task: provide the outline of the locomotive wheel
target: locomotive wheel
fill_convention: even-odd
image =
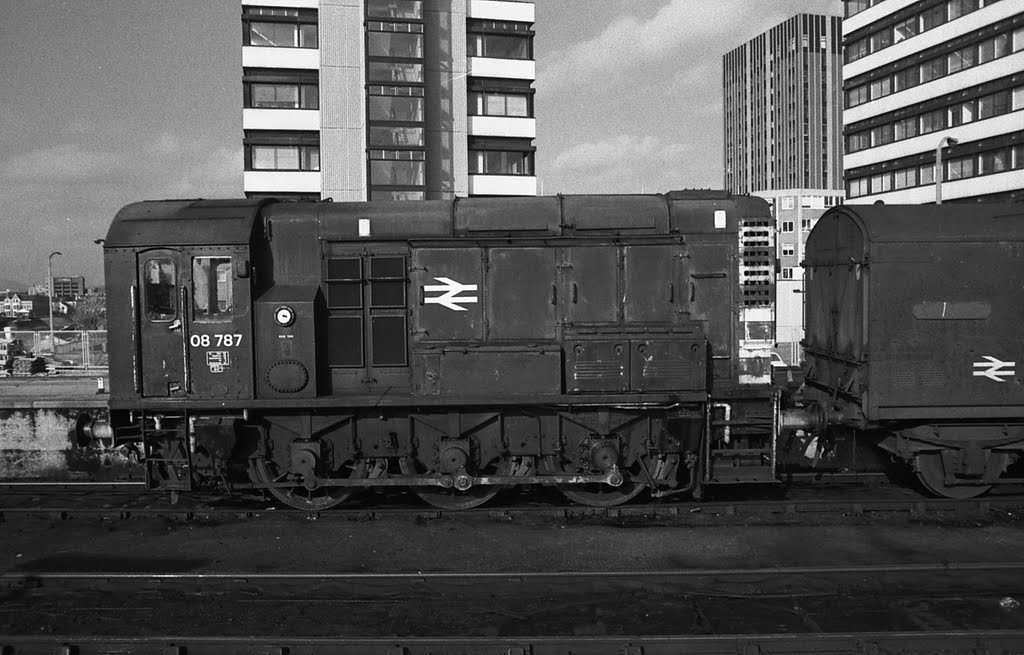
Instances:
[[[644,483],[639,481],[643,475],[642,468],[638,462],[630,467],[622,470],[625,479],[621,485],[616,487],[600,483],[565,485],[556,485],[560,492],[566,497],[576,503],[587,506],[598,507],[610,507],[623,504],[636,497],[648,486]],[[573,474],[578,471],[568,469],[567,465],[557,456],[545,456],[544,461],[545,472],[549,474]]]
[[[945,479],[945,472],[940,452],[927,452],[918,454],[916,458],[916,471],[918,479],[926,489],[937,496],[959,500],[966,500],[980,496],[991,490],[992,485],[947,485]],[[1005,467],[1008,457],[1007,453],[1000,453],[992,452],[989,457],[989,466]]]
[[[320,487],[310,490],[300,484],[291,488],[267,488],[268,492],[279,501],[293,508],[306,511],[322,511],[336,506],[351,497],[360,488],[348,487]],[[249,474],[254,483],[275,483],[284,480],[289,473],[281,472],[277,464],[265,459],[256,459],[251,462]],[[358,459],[345,464],[333,473],[331,477],[349,477],[354,478],[381,477],[381,470],[374,460]]]
[[[460,510],[478,507],[492,499],[505,487],[490,485],[472,486],[464,491],[434,486],[414,486],[409,488],[419,497],[430,505],[447,510]],[[513,475],[513,461],[507,457],[500,457],[475,473],[475,475],[487,475],[504,476]],[[410,457],[403,457],[398,459],[402,475],[422,475],[435,473],[427,470],[421,463]]]

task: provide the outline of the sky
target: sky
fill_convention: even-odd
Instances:
[[[0,281],[45,284],[48,254],[61,251],[53,260],[54,276],[84,275],[89,286],[102,284],[102,250],[93,241],[104,237],[112,217],[124,204],[145,199],[242,196],[241,0],[0,0]],[[536,169],[543,194],[663,192],[683,188],[722,188],[722,55],[798,12],[841,15],[841,0],[536,0]]]

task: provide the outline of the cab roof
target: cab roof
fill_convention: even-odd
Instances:
[[[206,200],[171,200],[138,202],[127,205],[117,213],[107,233],[104,248],[130,247],[222,245],[236,245],[248,243],[257,224],[257,218],[262,207],[274,201],[267,199]]]
[[[845,216],[860,224],[869,241],[873,243],[933,242],[940,241],[1024,241],[1024,205],[1011,203],[951,203],[940,205],[863,205],[847,204],[834,208],[822,216],[822,220],[831,215]],[[827,229],[827,221],[818,220],[823,229]]]

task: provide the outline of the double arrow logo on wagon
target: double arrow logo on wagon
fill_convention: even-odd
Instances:
[[[462,292],[477,292],[478,285],[463,284],[446,277],[435,277],[434,279],[443,284],[435,285],[423,285],[424,293],[441,293],[440,296],[424,297],[424,304],[438,304],[454,311],[468,311],[462,304],[474,304],[478,302],[478,296],[462,296]]]
[[[985,377],[998,382],[1004,382],[1015,375],[1015,362],[1005,362],[988,355],[982,357],[988,361],[976,362],[973,363],[974,370],[973,377]]]

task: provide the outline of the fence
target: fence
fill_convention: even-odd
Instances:
[[[95,368],[104,368],[108,366],[107,351],[108,343],[106,330],[74,331],[54,331],[52,344],[50,338],[52,334],[48,331],[19,331],[4,329],[0,341],[0,348],[14,341],[20,341],[23,349],[37,356],[45,356],[53,359],[52,364],[60,368],[89,370]]]

